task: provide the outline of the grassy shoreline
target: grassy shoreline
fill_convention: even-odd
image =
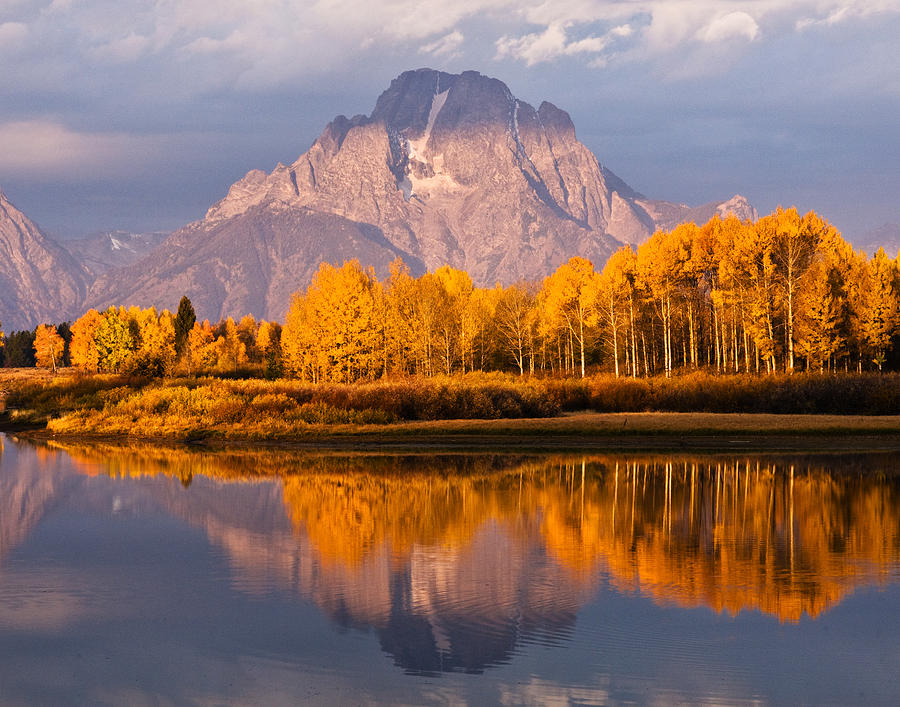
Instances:
[[[17,436],[38,440],[61,439],[72,441],[120,442],[134,440],[163,444],[186,444],[227,448],[247,446],[308,449],[367,450],[556,450],[672,450],[685,449],[729,451],[863,451],[900,450],[900,415],[886,416],[783,415],[724,413],[611,413],[579,412],[552,418],[492,420],[453,420],[393,423],[384,425],[310,425],[290,434],[257,435],[244,433],[239,429],[208,429],[202,434],[181,437],[115,433],[54,432],[43,429],[20,431]]]
[[[493,448],[508,447],[536,449],[735,447],[740,448],[900,448],[900,376],[801,376],[752,378],[693,374],[667,379],[634,380],[597,376],[581,379],[525,378],[493,374],[474,374],[444,378],[383,380],[362,384],[311,384],[286,380],[195,378],[147,380],[108,376],[85,376],[69,370],[58,375],[33,370],[0,370],[0,429],[34,437],[67,439],[150,440],[158,443],[255,444],[357,448]],[[2,410],[4,394],[10,410]]]

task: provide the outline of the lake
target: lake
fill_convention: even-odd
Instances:
[[[297,704],[437,704],[810,703],[821,704],[900,704],[900,465],[891,454],[821,455],[506,454],[364,455],[253,449],[226,451],[26,442],[0,435],[0,701],[4,704]]]

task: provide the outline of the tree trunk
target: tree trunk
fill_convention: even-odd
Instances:
[[[634,317],[633,297],[629,295],[629,304],[631,331],[632,359],[632,377],[636,378],[637,375],[638,355],[636,344]]]
[[[584,334],[584,328],[583,317],[579,317],[579,336],[580,354],[581,376],[583,379],[585,376],[585,367]]]

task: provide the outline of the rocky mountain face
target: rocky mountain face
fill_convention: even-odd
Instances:
[[[31,328],[42,322],[55,323],[77,315],[87,290],[88,273],[64,248],[41,232],[37,225],[11,203],[0,190],[0,322],[4,331],[9,332],[16,329]]]
[[[162,243],[169,234],[165,232],[135,233],[118,230],[93,234],[82,238],[65,240],[60,243],[84,268],[92,280],[110,270],[127,266],[146,256]]]
[[[135,265],[101,275],[91,288],[86,305],[130,304],[174,308],[183,293],[191,297],[199,316],[211,318],[248,313],[268,319],[283,319],[292,293],[307,284],[320,263],[356,258],[382,276],[391,261],[400,255],[415,274],[447,264],[467,270],[477,285],[542,278],[574,254],[590,258],[599,266],[623,243],[639,243],[657,228],[691,217],[691,207],[646,199],[609,171],[577,140],[570,116],[546,101],[537,108],[516,99],[502,82],[471,71],[456,75],[425,69],[402,73],[379,98],[371,116],[336,117],[307,151],[289,166],[280,164],[269,174],[255,169],[231,187],[226,197],[210,208],[205,218],[176,231],[158,249]],[[724,209],[749,218],[754,212],[742,197],[700,208],[704,213]]]

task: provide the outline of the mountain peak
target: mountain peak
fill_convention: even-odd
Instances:
[[[747,198],[739,194],[735,194],[732,198],[717,205],[716,208],[717,213],[724,218],[729,215],[733,215],[742,220],[757,220],[758,216],[756,209],[751,204]]]
[[[537,109],[515,97],[503,82],[471,70],[456,74],[423,68],[400,73],[378,97],[371,115],[335,116],[308,150],[289,165],[280,164],[269,173],[253,170],[231,186],[226,197],[210,208],[205,218],[176,232],[149,257],[133,267],[101,277],[92,288],[88,305],[135,304],[174,308],[181,293],[190,296],[201,319],[248,313],[268,319],[283,318],[292,292],[308,283],[320,262],[339,263],[352,257],[386,275],[389,263],[400,255],[415,274],[447,264],[467,271],[478,286],[543,277],[573,255],[589,258],[599,267],[623,242],[640,243],[662,224],[694,213],[688,206],[648,200],[599,163],[593,153],[578,140],[568,113],[545,100]],[[737,196],[729,209],[744,208]],[[718,203],[707,206],[715,214]]]

